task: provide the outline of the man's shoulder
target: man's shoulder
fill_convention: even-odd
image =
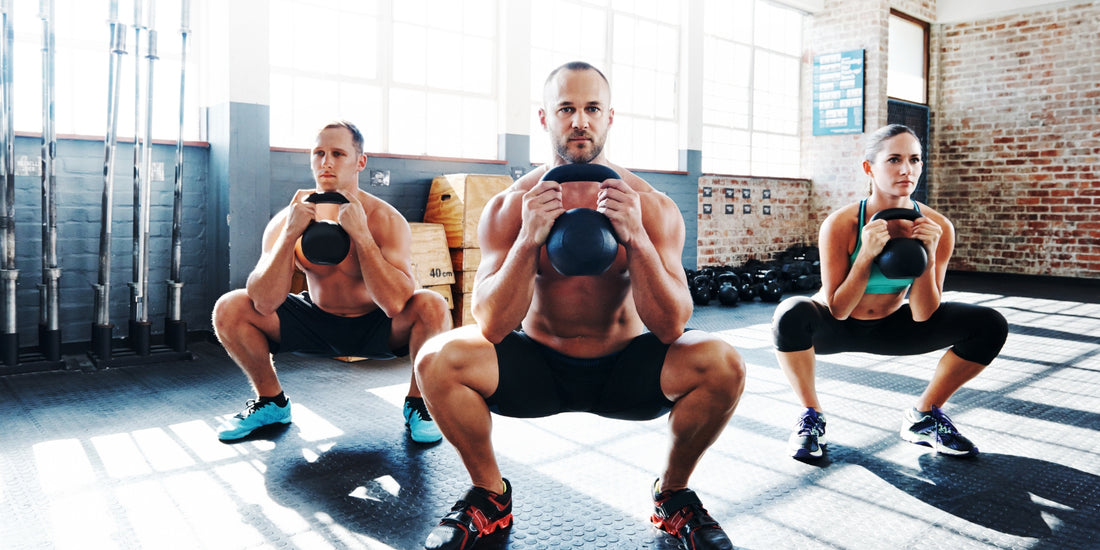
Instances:
[[[371,204],[384,203],[389,204],[382,199],[372,194],[367,191],[360,188],[355,188],[356,196],[359,200],[365,204]]]
[[[357,189],[357,197],[364,208],[369,213],[378,213],[388,215],[400,215],[399,211],[389,202],[366,191],[361,189]]]
[[[488,207],[497,206],[508,203],[518,197],[522,197],[522,195],[533,188],[540,180],[542,175],[546,171],[540,166],[516,180],[509,186],[491,197],[486,206]]]
[[[538,183],[548,170],[548,165],[541,165],[528,172],[515,181],[505,192],[516,190],[528,190]]]

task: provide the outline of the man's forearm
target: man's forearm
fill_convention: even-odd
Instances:
[[[246,291],[258,311],[264,314],[271,314],[282,304],[290,290],[294,271],[294,243],[281,238],[271,250],[263,254],[259,263],[249,276],[246,286]]]
[[[517,242],[509,251],[499,270],[478,281],[474,291],[475,296],[473,314],[478,321],[486,338],[495,343],[501,340],[521,323],[530,306],[534,291],[534,282],[537,271],[538,255],[542,245]]]

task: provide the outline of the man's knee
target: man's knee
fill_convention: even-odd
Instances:
[[[446,393],[463,385],[485,397],[495,393],[498,381],[497,360],[495,346],[484,338],[477,325],[468,325],[432,337],[426,342],[416,360],[415,369],[417,380],[428,402]]]
[[[244,289],[237,289],[222,295],[215,304],[212,314],[212,324],[217,334],[221,334],[241,324],[246,315],[255,310],[252,303]]]
[[[681,340],[690,339],[685,350],[684,356],[686,363],[692,366],[701,381],[698,386],[718,395],[725,396],[735,402],[743,392],[746,375],[746,368],[744,360],[738,351],[724,340],[714,335],[692,331],[686,334]]]
[[[735,400],[743,393],[746,376],[746,367],[742,357],[733,346],[715,336],[710,344],[715,349],[708,351],[708,356],[714,358],[715,363],[713,376],[717,383],[724,388],[730,397]]]
[[[468,326],[435,335],[423,344],[414,366],[418,376],[428,377],[447,376],[449,372],[460,370],[463,364],[469,362],[474,348],[469,339],[471,329],[476,329],[476,326]]]
[[[434,291],[425,289],[418,289],[410,299],[410,307],[416,319],[426,327],[432,329],[435,333],[450,329],[452,325],[450,310],[446,301],[440,294]]]

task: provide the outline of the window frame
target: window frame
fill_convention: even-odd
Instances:
[[[747,101],[744,127],[707,123],[705,115],[702,124],[702,173],[762,177],[800,177],[801,165],[802,115],[803,111],[801,47],[806,14],[793,7],[764,0],[752,0],[752,15],[751,35],[747,40],[727,37],[703,30],[703,57],[713,54],[708,49],[709,41],[719,41],[737,47],[748,48],[747,81],[743,89],[747,92]],[[758,81],[761,76],[758,60],[762,53],[786,58],[792,61],[794,70],[790,73],[796,77],[795,90],[791,103],[796,113],[790,117],[793,133],[784,133],[760,128],[757,98],[762,90]],[[785,10],[798,16],[798,53],[783,52],[763,45],[757,36],[761,5],[776,9]],[[733,161],[731,157],[718,157],[712,152],[721,148],[711,136],[721,131],[735,138],[740,137],[740,142],[737,146],[741,152],[747,152],[748,158],[740,162]],[[793,162],[776,163],[769,144],[778,141],[792,141],[795,145],[786,152],[796,157]],[[718,83],[703,76],[701,84],[704,88],[702,109],[707,112],[710,102],[715,100],[709,89]],[[772,171],[776,166],[788,168],[784,170]]]

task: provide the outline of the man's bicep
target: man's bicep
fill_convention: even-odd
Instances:
[[[270,220],[265,228],[262,238],[261,251],[265,254],[271,251],[274,247],[286,223],[286,211],[284,210],[278,213]]]
[[[410,226],[403,216],[399,214],[393,214],[385,217],[384,221],[376,226],[372,224],[371,230],[376,244],[387,262],[399,269],[411,273],[411,244],[412,240]]]
[[[481,256],[476,277],[478,281],[489,275],[495,274],[503,266],[516,235],[514,231],[508,230],[501,220],[501,213],[497,211],[494,215],[481,218],[482,225],[488,229],[479,239],[481,247]]]
[[[664,263],[669,264],[681,265],[686,232],[685,225],[678,209],[670,200],[655,201],[654,208],[659,214],[647,219],[647,232],[654,246]]]
[[[492,274],[500,269],[518,233],[519,225],[512,219],[516,216],[510,214],[507,191],[491,198],[484,207],[478,226],[478,239],[481,250],[481,258],[478,269],[479,281],[482,274]]]

